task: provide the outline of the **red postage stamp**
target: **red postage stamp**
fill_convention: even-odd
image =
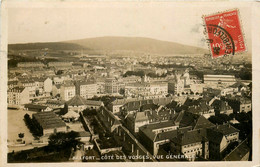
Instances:
[[[230,55],[235,55],[235,53],[238,53],[246,51],[246,48],[243,35],[239,18],[239,14],[237,9],[234,10],[225,12],[207,16],[204,17],[205,29],[208,37],[207,41],[209,42],[211,53],[213,58]]]

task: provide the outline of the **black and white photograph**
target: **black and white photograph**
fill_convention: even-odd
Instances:
[[[253,50],[254,24],[257,3],[253,2],[185,2],[162,2],[154,1],[132,2],[107,2],[81,1],[75,2],[61,1],[49,2],[38,1],[5,3],[6,35],[6,86],[1,91],[2,109],[7,115],[2,117],[1,126],[6,122],[6,136],[4,145],[6,151],[4,156],[8,165],[15,164],[73,163],[90,164],[113,162],[117,165],[143,161],[146,165],[153,162],[170,165],[181,162],[186,165],[199,163],[205,165],[213,161],[217,167],[230,161],[241,166],[251,166],[259,164],[259,126],[255,126],[259,119],[258,108],[253,106],[260,101],[254,99],[254,92],[258,86],[252,75],[258,67],[252,65],[256,55]]]

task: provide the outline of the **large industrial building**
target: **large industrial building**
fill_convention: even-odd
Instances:
[[[42,130],[42,134],[45,135],[49,135],[53,133],[62,132],[66,132],[67,130],[66,125],[62,120],[62,119],[58,117],[55,113],[51,112],[38,112],[40,113],[33,114],[32,117],[34,121],[35,121],[39,129],[40,128]]]

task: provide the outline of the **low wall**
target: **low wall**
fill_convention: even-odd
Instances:
[[[101,149],[99,143],[95,140],[97,139],[94,139],[94,143],[95,143],[101,155],[114,151],[121,151],[122,149],[122,147],[117,147],[109,148]]]

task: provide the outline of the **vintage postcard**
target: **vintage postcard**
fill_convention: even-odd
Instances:
[[[253,1],[242,2],[218,1],[211,2],[173,1],[162,2],[156,1],[129,1],[125,2],[99,1],[18,1],[13,0],[1,2],[1,85],[0,89],[1,107],[1,166],[41,166],[88,165],[124,165],[129,166],[136,165],[149,166],[153,165],[212,166],[233,166],[250,167],[259,165],[260,151],[259,121],[260,116],[259,105],[260,93],[259,89],[260,35],[259,31],[260,3]]]

